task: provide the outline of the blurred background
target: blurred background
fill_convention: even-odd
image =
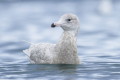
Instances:
[[[60,16],[66,13],[73,13],[77,15],[79,17],[80,21],[80,31],[78,37],[78,43],[77,41],[79,54],[83,63],[94,62],[116,62],[120,63],[120,0],[0,0],[0,61],[1,65],[6,64],[28,64],[29,62],[27,56],[21,51],[29,47],[28,43],[21,41],[24,40],[34,43],[44,42],[53,43],[57,43],[59,39],[62,32],[62,28],[51,28],[51,23],[55,22],[56,21],[60,18]]]

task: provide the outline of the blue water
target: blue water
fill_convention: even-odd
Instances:
[[[111,2],[104,3],[102,0],[60,0],[62,1],[56,0],[40,0],[42,1],[34,0],[23,0],[25,1],[19,0],[1,0],[0,3],[0,80],[55,80],[120,80],[120,25],[120,1],[118,0],[111,0]],[[78,53],[80,57],[81,63],[80,65],[57,65],[42,64],[36,65],[30,64],[28,58],[22,51],[23,50],[29,47],[29,44],[22,41],[23,40],[29,41],[34,43],[43,42],[56,43],[59,39],[60,36],[62,32],[62,28],[54,28],[54,29],[50,27],[51,23],[52,23],[58,20],[60,16],[64,14],[65,13],[75,13],[80,19],[80,31],[78,37]],[[108,6],[104,7],[104,4]],[[103,0],[103,1],[107,1],[108,0]]]

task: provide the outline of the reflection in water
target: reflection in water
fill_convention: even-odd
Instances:
[[[48,64],[42,64],[38,65],[32,64],[27,64],[29,65],[24,65],[22,66],[21,64],[21,69],[23,69],[23,72],[22,73],[26,74],[26,76],[22,78],[36,78],[34,77],[40,78],[38,77],[44,78],[49,77],[47,78],[52,79],[61,78],[67,80],[65,79],[70,80],[75,79],[75,75],[78,75],[75,73],[79,73],[77,71],[77,67],[80,65],[69,65],[65,64],[64,66],[64,64],[62,65],[52,64],[54,65]]]
[[[64,76],[63,80],[76,80],[75,77],[72,77],[78,74],[76,74],[77,72],[77,66],[80,66],[78,65],[73,65],[61,64],[62,65],[57,65],[59,70],[61,73],[59,73],[63,75],[61,76]]]

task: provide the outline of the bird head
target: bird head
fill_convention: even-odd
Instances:
[[[77,16],[73,14],[65,14],[62,16],[61,17],[58,21],[51,24],[51,27],[60,27],[65,31],[69,31],[77,33],[79,28],[79,20]]]

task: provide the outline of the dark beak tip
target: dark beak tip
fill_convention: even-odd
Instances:
[[[55,26],[53,22],[51,25],[52,28],[56,27],[56,24]]]

